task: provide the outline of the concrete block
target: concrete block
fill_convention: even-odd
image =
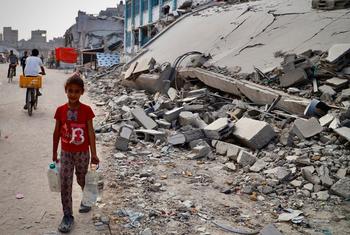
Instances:
[[[340,122],[339,118],[334,118],[332,122],[329,124],[329,128],[334,130],[340,127]]]
[[[193,121],[195,117],[193,113],[192,112],[184,111],[179,114],[179,122],[181,126],[193,125]]]
[[[235,130],[233,131],[233,135],[237,138],[241,140],[244,144],[253,149],[260,149],[262,148],[270,142],[276,135],[276,134],[271,126],[267,123],[262,121],[258,121],[253,119],[247,118],[241,118],[240,120],[235,123]]]
[[[322,127],[327,125],[331,123],[335,117],[334,116],[330,114],[327,114],[325,115],[319,119],[319,122]]]
[[[235,164],[231,162],[226,162],[228,163],[225,163],[224,169],[228,171],[235,171],[236,169],[236,168]]]
[[[136,109],[131,110],[131,112],[136,121],[145,128],[148,129],[153,129],[157,127],[157,123],[154,120],[147,116],[143,109],[139,108],[134,108]]]
[[[230,122],[228,118],[220,118],[210,124],[204,128],[204,132],[207,137],[211,139],[221,139],[228,136],[230,134],[231,134],[233,128],[233,124]]]
[[[346,127],[340,127],[342,128],[338,128],[334,130],[336,133],[344,138],[348,141],[350,141],[350,128]]]
[[[299,69],[291,70],[287,71],[280,79],[280,86],[283,87],[288,87],[293,85],[296,84],[308,81],[308,78],[306,72],[301,68],[297,68]]]
[[[115,143],[116,149],[123,151],[127,151],[128,149],[129,139],[124,138],[120,136],[117,136],[116,139],[116,145]]]
[[[323,94],[327,94],[331,96],[333,96],[337,93],[336,92],[332,87],[327,85],[322,85],[324,86],[320,86],[319,89]]]
[[[237,158],[237,162],[243,167],[247,166],[251,166],[256,162],[257,158],[253,155],[248,152],[244,151],[240,151],[240,152]]]
[[[194,129],[192,130],[191,130],[183,132],[184,135],[187,143],[188,143],[194,140],[203,139],[205,138],[204,132],[200,129]]]
[[[265,170],[264,173],[266,174],[270,174],[274,175],[277,179],[281,181],[285,180],[290,176],[291,172],[291,170],[287,168],[283,167],[274,167],[276,168]]]
[[[308,120],[297,119],[294,123],[292,129],[293,133],[294,133],[301,139],[306,139],[316,135],[322,132],[323,128],[322,127],[316,118],[311,118]]]
[[[348,176],[337,181],[331,188],[331,192],[337,195],[345,198],[346,199],[350,199],[350,179]]]
[[[169,111],[165,112],[164,117],[164,119],[170,122],[171,122],[177,119],[178,118],[180,113],[182,112],[183,108],[184,107],[179,107],[175,108]]]
[[[217,141],[215,146],[216,148],[216,153],[222,155],[226,156],[233,160],[237,160],[238,154],[239,156],[240,151],[242,151],[246,150],[246,149],[239,146],[221,141]]]
[[[184,134],[180,133],[174,135],[168,136],[167,140],[169,144],[174,145],[181,145],[186,143],[186,138]]]
[[[195,114],[191,112],[186,111],[182,111],[179,115],[179,122],[181,126],[185,126],[190,125],[196,128],[204,129],[207,125],[199,116],[198,114]]]
[[[341,79],[337,77],[333,77],[333,78],[326,80],[326,84],[330,85],[332,87],[336,90],[337,90],[347,87],[347,86],[349,82],[349,80],[347,79]]]
[[[130,138],[133,132],[134,128],[133,126],[129,125],[125,125],[127,124],[123,125],[120,129],[120,137],[127,139],[131,139]]]
[[[148,130],[142,129],[140,130],[136,130],[135,132],[138,138],[146,141],[155,142],[158,140],[162,141],[163,143],[166,139],[165,132],[158,131],[154,130]]]
[[[167,92],[168,95],[171,100],[174,101],[176,99],[177,95],[177,90],[171,87],[170,87],[168,91]]]
[[[259,159],[253,164],[254,165],[250,167],[250,171],[257,172],[261,171],[263,169],[267,166],[267,164],[264,160],[260,159]]]

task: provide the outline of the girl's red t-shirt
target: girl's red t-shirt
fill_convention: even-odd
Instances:
[[[78,109],[70,109],[67,103],[57,108],[54,118],[60,122],[60,128],[61,146],[62,150],[69,152],[84,152],[89,150],[90,141],[89,140],[88,129],[87,122],[95,117],[95,116],[90,106],[81,103]]]

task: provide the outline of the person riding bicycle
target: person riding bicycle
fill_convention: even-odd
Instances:
[[[23,75],[26,74],[24,72],[26,64],[26,60],[28,57],[28,52],[26,51],[24,51],[24,55],[21,57],[20,61],[21,67],[22,65]]]
[[[46,75],[45,70],[43,66],[43,64],[41,60],[38,56],[39,55],[39,51],[37,49],[33,49],[32,52],[31,56],[30,56],[26,59],[26,63],[24,73],[26,77],[35,77],[41,75],[39,74]],[[26,102],[24,108],[25,109],[27,109],[28,95],[29,89],[27,89],[26,98]],[[38,96],[40,96],[42,95],[39,90],[40,89],[36,89],[37,91]]]
[[[10,50],[10,54],[8,58],[9,64],[8,72],[7,76],[8,78],[10,77],[11,67],[16,67],[18,64],[18,58],[13,52],[13,50]],[[14,76],[16,76],[16,69],[14,69]]]

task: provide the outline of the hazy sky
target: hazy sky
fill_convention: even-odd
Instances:
[[[0,0],[0,33],[2,33],[4,27],[10,26],[14,29],[19,29],[19,40],[24,39],[29,39],[31,35],[31,30],[35,30],[39,29],[43,30],[47,30],[47,36],[48,40],[54,37],[62,36],[71,25],[75,23],[75,17],[77,16],[78,10],[81,10],[91,14],[98,14],[100,10],[104,10],[108,7],[116,7],[120,0]]]

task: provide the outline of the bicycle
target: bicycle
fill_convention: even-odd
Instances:
[[[16,65],[11,64],[10,67],[10,71],[8,79],[8,83],[12,83],[12,80],[15,75],[15,73]]]
[[[23,88],[27,88],[26,97],[26,104],[29,117],[30,116],[32,116],[33,109],[36,110],[37,108],[38,102],[38,98],[39,94],[38,93],[38,89],[41,88],[42,84],[42,78],[41,76],[31,77],[20,76],[20,87]]]

